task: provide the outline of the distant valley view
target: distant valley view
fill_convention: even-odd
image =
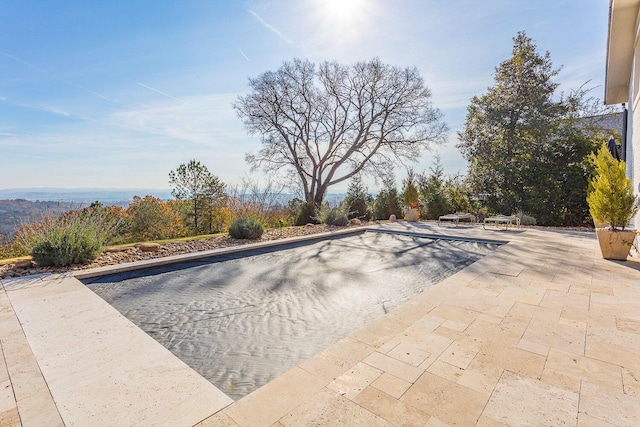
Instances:
[[[47,213],[59,214],[74,209],[85,207],[97,201],[105,205],[114,205],[126,207],[135,195],[144,196],[149,194],[164,199],[171,198],[171,191],[167,189],[102,189],[98,188],[78,189],[44,188],[24,188],[22,189],[0,189],[0,235],[8,237],[22,224],[32,222],[37,220]]]
[[[49,213],[59,214],[71,210],[86,207],[97,201],[106,206],[121,206],[126,208],[136,195],[142,197],[150,195],[166,200],[172,199],[171,190],[167,189],[103,189],[99,188],[75,189],[51,188],[24,188],[22,189],[0,189],[0,236],[10,237],[21,224],[35,221],[41,218],[44,214]],[[341,192],[327,195],[327,201],[331,204],[337,204],[345,197]],[[281,203],[285,204],[295,196],[284,192],[280,197]]]

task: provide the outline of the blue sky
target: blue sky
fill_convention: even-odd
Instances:
[[[513,37],[522,29],[536,42],[540,51],[549,51],[555,67],[564,66],[557,80],[564,91],[575,89],[589,80],[595,97],[603,98],[608,8],[608,0],[255,0],[165,1],[105,0],[59,1],[0,0],[0,188],[32,187],[168,188],[168,171],[193,158],[232,186],[246,176],[263,180],[260,171],[251,173],[243,155],[260,148],[259,137],[248,136],[230,104],[248,89],[247,80],[297,57],[317,62],[327,60],[351,63],[377,57],[388,64],[417,67],[431,89],[434,105],[441,110],[451,130],[448,143],[422,155],[414,167],[417,171],[428,170],[436,153],[440,155],[447,174],[466,172],[466,164],[455,147],[471,96],[485,94],[496,65],[510,57]]]

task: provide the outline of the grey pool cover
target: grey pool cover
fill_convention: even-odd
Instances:
[[[89,287],[142,329],[232,398],[237,399],[242,397],[413,297],[425,289],[489,253],[497,245],[458,241],[435,240],[418,237],[367,232],[362,234],[245,253],[85,280]]]

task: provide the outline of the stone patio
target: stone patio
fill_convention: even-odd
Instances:
[[[509,241],[495,252],[436,285],[361,330],[357,331],[235,403],[89,290],[74,275],[33,276],[2,281],[0,292],[0,426],[296,426],[300,425],[463,426],[516,426],[520,425],[587,426],[640,426],[640,262],[636,259],[621,263],[602,259],[593,233],[549,231],[538,229],[483,230],[481,226],[438,227],[433,223],[398,223],[381,228],[472,238]]]

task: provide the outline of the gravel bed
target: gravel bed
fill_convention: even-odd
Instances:
[[[158,251],[144,251],[139,248],[132,246],[116,252],[106,251],[91,264],[79,265],[74,265],[67,267],[40,267],[32,262],[27,267],[14,264],[0,265],[0,278],[7,278],[46,273],[62,273],[70,271],[74,271],[143,260],[204,251],[215,249],[273,240],[322,233],[347,228],[347,227],[308,224],[310,225],[267,230],[259,240],[243,240],[235,239],[227,235],[210,238],[187,241],[180,241],[161,244]]]

